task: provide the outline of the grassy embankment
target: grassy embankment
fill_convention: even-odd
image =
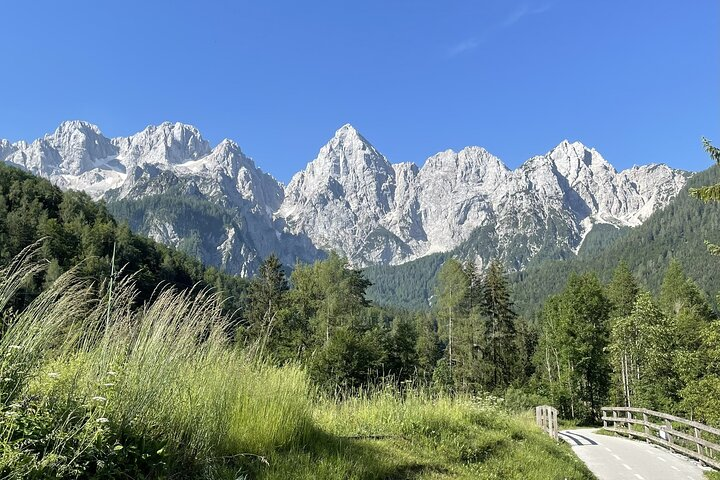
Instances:
[[[111,297],[67,272],[44,293],[23,311],[10,311],[7,304],[24,280],[40,267],[23,257],[0,273],[0,310],[3,322],[0,338],[0,478],[280,478],[484,478],[591,479],[591,475],[565,445],[557,445],[534,427],[530,415],[512,415],[469,398],[437,395],[415,391],[400,393],[389,388],[343,399],[329,397],[314,390],[301,366],[272,367],[257,360],[248,349],[240,350],[227,340],[228,327],[216,298],[206,292],[195,295],[164,291],[143,308],[132,308],[134,292],[129,281],[114,284]]]

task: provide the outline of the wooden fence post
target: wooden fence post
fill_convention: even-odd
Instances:
[[[648,417],[647,413],[643,410],[643,418],[644,432],[647,437],[646,438],[646,442],[650,444],[650,438],[649,440],[650,434],[650,430],[648,424]]]
[[[613,428],[617,428],[617,410],[613,409],[612,411],[613,417]]]
[[[668,441],[671,445],[674,444],[674,440],[673,435],[670,434],[669,430],[671,430],[672,426],[670,421],[666,419],[665,421],[666,429],[666,433]]]

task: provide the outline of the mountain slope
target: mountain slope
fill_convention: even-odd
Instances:
[[[116,272],[121,269],[121,276],[133,273],[140,300],[149,299],[156,291],[158,285],[165,284],[183,289],[211,287],[228,299],[226,305],[228,312],[233,313],[242,306],[240,300],[247,284],[244,279],[222,273],[213,268],[206,268],[193,258],[139,235],[133,234],[126,225],[118,223],[109,213],[103,203],[93,201],[85,193],[61,190],[48,181],[18,169],[0,163],[0,266],[6,265],[26,247],[38,243],[40,248],[39,256],[49,262],[48,268],[28,281],[24,291],[17,301],[21,307],[42,291],[45,286],[70,268],[76,268],[78,277],[93,279],[98,286],[110,278],[112,261],[114,257]]]
[[[694,175],[676,197],[665,207],[655,212],[641,225],[634,228],[616,228],[610,225],[596,225],[587,237],[578,255],[572,254],[562,261],[536,258],[523,270],[512,275],[514,297],[518,311],[529,315],[537,311],[547,296],[560,291],[571,272],[597,271],[602,281],[609,281],[613,270],[621,260],[626,262],[643,285],[651,291],[657,291],[666,267],[671,258],[678,258],[688,274],[712,298],[720,289],[720,261],[708,253],[704,245],[706,239],[717,240],[720,230],[720,206],[701,202],[688,196],[688,188],[720,182],[720,168],[714,167]],[[434,290],[436,274],[443,261],[453,255],[466,259],[473,247],[463,244],[452,252],[421,259],[398,266],[376,266],[365,269],[365,274],[373,284],[368,291],[369,298],[380,304],[389,304],[410,308],[427,308]]]

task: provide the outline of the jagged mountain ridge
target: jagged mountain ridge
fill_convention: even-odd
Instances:
[[[294,176],[286,188],[262,170],[229,139],[212,148],[195,127],[179,123],[151,126],[130,137],[106,138],[97,126],[79,120],[62,123],[55,132],[31,143],[0,140],[0,160],[47,178],[63,188],[79,189],[118,206],[115,211],[125,213],[133,228],[167,244],[186,249],[191,235],[194,239],[192,251],[204,261],[243,275],[252,274],[262,258],[276,251],[286,264],[322,257],[322,250],[336,250],[348,257],[353,265],[397,264],[433,253],[470,245],[465,253],[483,262],[494,256],[504,259],[512,268],[521,269],[530,259],[543,252],[559,257],[576,252],[593,223],[637,226],[654,211],[663,206],[684,186],[688,174],[662,165],[648,165],[617,172],[599,153],[580,144],[565,141],[546,154],[534,157],[513,171],[480,146],[441,152],[428,158],[420,168],[412,163],[392,164],[349,124],[341,127],[306,168]],[[203,216],[202,224],[211,226],[200,232],[193,223],[193,216]],[[142,200],[164,195],[163,202]],[[214,205],[220,210],[198,206],[203,202]]]
[[[286,219],[292,232],[307,234],[319,248],[341,250],[357,265],[398,264],[436,252],[453,250],[479,231],[486,231],[487,240],[478,244],[473,253],[482,262],[494,257],[502,258],[513,268],[520,269],[550,241],[559,252],[577,252],[585,236],[596,222],[623,226],[637,226],[656,210],[664,206],[685,184],[689,173],[656,164],[630,168],[619,173],[596,151],[576,142],[564,141],[545,155],[534,157],[512,171],[496,157],[480,147],[468,147],[458,152],[449,150],[430,156],[420,169],[413,164],[392,164],[350,125],[344,125],[305,170],[295,175],[285,190],[285,199],[277,215]],[[526,250],[519,253],[508,245],[521,244]],[[512,252],[518,258],[508,258],[508,252]]]
[[[122,217],[124,212],[134,230],[142,232],[155,240],[193,253],[206,263],[245,276],[251,275],[267,255],[276,251],[285,263],[292,265],[297,261],[311,261],[322,255],[306,237],[293,235],[285,231],[284,223],[273,216],[283,200],[283,187],[270,175],[260,170],[235,142],[225,139],[213,149],[194,127],[180,123],[151,126],[134,135],[109,139],[96,126],[79,120],[62,123],[55,132],[31,143],[0,141],[0,160],[49,179],[60,187],[86,191],[94,198],[107,200],[111,210]],[[146,203],[140,201],[155,196],[165,196],[164,200]],[[212,230],[198,228],[197,223],[214,226]],[[204,207],[197,202],[207,202],[216,208]],[[177,215],[178,210],[187,213],[186,219]],[[215,218],[211,220],[205,214],[210,211]]]

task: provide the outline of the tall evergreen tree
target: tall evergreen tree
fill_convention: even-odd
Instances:
[[[417,319],[417,333],[416,350],[418,357],[418,377],[423,381],[428,381],[432,378],[435,367],[442,356],[442,346],[438,334],[437,323],[430,314],[424,313],[419,313]]]
[[[626,262],[621,261],[616,268],[611,281],[607,288],[607,295],[611,305],[611,317],[615,318],[630,315],[639,292],[639,287]]]
[[[676,326],[675,336],[679,347],[692,351],[699,347],[701,329],[713,318],[713,313],[710,305],[705,296],[693,281],[686,276],[679,262],[673,258],[664,276],[660,292],[660,306],[666,314],[674,319]]]
[[[285,305],[285,295],[289,288],[283,267],[276,254],[272,254],[263,261],[256,276],[252,280],[248,290],[246,316],[250,333],[254,335],[269,334],[270,323],[274,318],[276,313]]]
[[[491,389],[501,389],[508,386],[512,380],[518,358],[515,325],[516,315],[512,308],[508,283],[501,265],[498,261],[492,260],[482,282],[482,307],[485,318],[485,326],[486,346],[492,366]]]

